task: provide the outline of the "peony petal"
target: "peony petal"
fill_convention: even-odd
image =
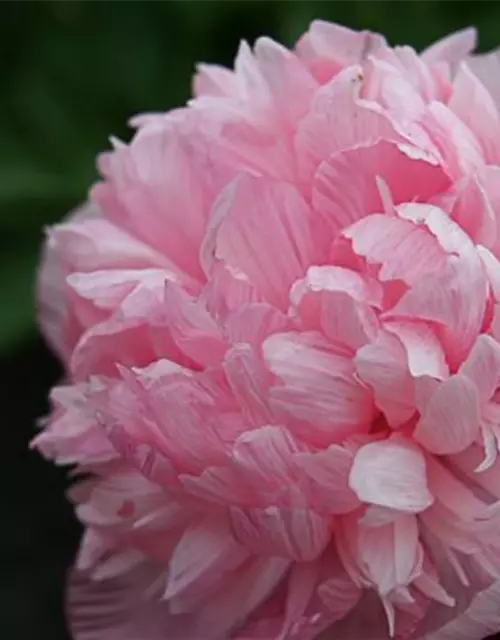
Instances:
[[[301,179],[306,186],[310,184],[316,171],[322,162],[337,154],[357,147],[373,145],[381,139],[402,143],[403,138],[398,134],[387,116],[362,103],[358,99],[363,79],[362,69],[358,66],[352,66],[343,70],[328,83],[316,92],[309,112],[300,122],[297,130],[295,142],[297,156],[299,160],[299,170]]]
[[[233,269],[222,262],[218,262],[213,265],[210,279],[200,293],[198,301],[216,321],[223,322],[229,313],[234,312],[250,303],[259,302],[263,301],[262,296],[250,282],[244,274]]]
[[[459,370],[459,374],[464,375],[475,383],[478,394],[479,400],[482,405],[489,401],[498,387],[500,382],[500,344],[494,339],[488,335],[482,334],[477,339],[467,359],[461,366]]]
[[[386,41],[381,35],[367,31],[358,32],[344,26],[320,20],[314,20],[310,25],[308,31],[301,37],[296,46],[297,53],[308,65],[319,82],[324,83],[345,67],[361,63],[370,55],[386,45]]]
[[[75,640],[136,640],[141,637],[150,640],[163,640],[166,633],[179,639],[187,640],[190,636],[183,632],[183,624],[170,614],[167,603],[160,599],[160,594],[150,597],[145,594],[157,581],[162,579],[162,571],[155,566],[143,565],[118,578],[98,582],[93,580],[85,572],[73,571],[70,577],[68,600],[68,610],[71,632]]]
[[[255,44],[255,57],[259,65],[260,70],[272,96],[278,113],[294,126],[307,112],[310,102],[317,87],[317,83],[305,65],[295,54],[271,39],[266,37],[260,37]]]
[[[175,548],[169,564],[168,580],[164,598],[175,601],[175,612],[182,611],[183,596],[186,592],[189,601],[189,594],[194,591],[198,596],[211,594],[219,582],[223,580],[223,576],[237,569],[248,557],[247,552],[235,541],[228,528],[227,523],[222,520],[209,519],[195,524],[185,531]]]
[[[228,350],[224,359],[223,366],[228,382],[248,421],[256,426],[273,422],[273,415],[268,402],[268,393],[272,380],[271,375],[264,365],[262,359],[249,344],[238,344]]]
[[[465,29],[457,31],[431,45],[422,52],[421,57],[426,64],[435,64],[441,62],[445,62],[449,64],[454,68],[476,47],[477,35],[477,31],[473,26]]]
[[[387,312],[386,317],[424,320],[436,323],[436,332],[445,350],[450,367],[457,367],[467,356],[483,324],[488,288],[485,271],[476,252],[459,257],[451,257],[442,272],[427,276],[416,282],[412,289],[403,295],[394,308]]]
[[[202,366],[217,364],[223,359],[226,347],[220,328],[207,312],[196,301],[187,295],[173,283],[166,283],[164,300],[165,308],[166,322],[176,345],[185,356]]]
[[[449,371],[444,352],[441,344],[432,328],[423,323],[413,322],[386,322],[383,326],[385,330],[399,339],[403,345],[407,354],[408,368],[413,377],[427,376],[431,376],[437,379],[445,379],[448,375]]]
[[[298,453],[294,455],[294,462],[305,474],[308,481],[306,485],[305,479],[301,479],[301,485],[305,489],[309,484],[308,497],[317,510],[323,513],[336,514],[348,513],[360,506],[360,502],[348,483],[349,474],[353,460],[353,454],[342,446],[332,445],[325,450],[312,453]]]
[[[465,375],[458,374],[441,383],[431,398],[421,417],[414,431],[414,437],[424,448],[433,453],[439,455],[457,453],[471,445],[478,436],[480,419],[479,396],[476,385]]]
[[[369,427],[373,414],[373,405],[368,391],[355,378],[353,365],[351,361],[332,352],[324,341],[313,334],[276,334],[267,339],[263,345],[264,357],[269,368],[277,377],[277,381],[270,390],[270,402],[276,413],[288,419],[290,429],[309,442],[326,445],[339,441],[350,433],[363,432]]]
[[[302,619],[307,608],[314,595],[314,592],[317,585],[319,574],[319,562],[313,562],[311,563],[296,563],[292,569],[288,581],[288,589],[283,624],[279,638],[284,640],[289,634],[293,636]]]
[[[83,462],[88,464],[104,462],[115,459],[117,454],[100,426],[97,422],[91,408],[88,403],[88,394],[93,389],[91,384],[84,383],[76,385],[61,387],[55,387],[52,391],[50,397],[53,408],[42,432],[32,441],[30,446],[36,448],[46,457],[64,465]]]
[[[193,79],[193,92],[196,97],[203,96],[215,96],[220,97],[225,96],[229,97],[237,95],[237,81],[234,72],[218,65],[210,64],[199,64],[195,67],[197,72]]]
[[[491,586],[475,595],[471,602],[459,616],[454,618],[437,631],[431,633],[427,636],[428,640],[481,640],[497,632],[500,627],[500,615],[498,611],[498,601],[500,597],[500,582],[496,581]]]
[[[310,267],[305,278],[296,282],[292,288],[290,295],[293,315],[297,315],[303,330],[319,330],[340,349],[352,353],[375,337],[379,326],[377,316],[367,303],[381,305],[382,290],[376,281],[369,281],[356,272],[338,267],[323,266],[325,267]]]
[[[431,163],[426,155],[421,157],[417,148],[406,147],[387,140],[381,140],[370,146],[359,146],[331,156],[320,165],[314,178],[312,197],[313,206],[328,222],[335,230],[339,230],[370,214],[382,212],[384,208],[377,184],[377,178],[382,179],[389,189],[394,204],[410,201],[427,201],[432,197],[449,187],[449,180],[440,166]]]
[[[282,509],[275,507],[269,507],[265,509],[251,508],[247,509],[231,508],[230,515],[233,531],[237,540],[250,551],[257,554],[275,555],[297,561],[312,561],[319,557],[329,543],[331,535],[329,519],[306,508],[295,507]]]
[[[227,585],[217,591],[196,611],[185,617],[184,626],[185,637],[190,639],[199,638],[206,640],[218,640],[231,637],[243,624],[251,612],[268,599],[268,598],[284,578],[290,566],[289,560],[276,557],[257,558],[241,569]]]
[[[202,251],[202,261],[206,269],[211,269],[214,259],[222,259],[231,267],[243,272],[248,278],[264,295],[268,301],[283,309],[287,306],[289,289],[292,283],[304,274],[308,265],[319,259],[323,252],[320,246],[315,245],[312,229],[312,215],[307,204],[292,185],[265,179],[241,175],[225,190],[214,207],[212,218]],[[279,255],[272,249],[280,245]]]
[[[112,269],[119,269],[164,268],[176,270],[168,258],[141,241],[135,238],[120,227],[105,219],[88,214],[94,216],[89,219],[80,217],[75,220],[69,220],[51,228],[49,234],[54,247],[61,255],[65,263],[71,265],[71,271],[89,272],[95,270]],[[94,207],[91,211],[98,211],[94,204],[87,206]]]
[[[482,146],[487,162],[496,165],[500,160],[500,145],[498,141],[500,134],[500,117],[497,107],[489,93],[465,63],[461,63],[453,83],[453,89],[448,103],[449,107],[476,136]]]
[[[242,434],[236,441],[232,453],[232,461],[240,473],[248,478],[249,483],[262,500],[274,504],[278,504],[288,500],[291,488],[296,482],[296,476],[294,466],[294,454],[298,453],[301,449],[292,436],[285,428],[276,426],[264,426]]]
[[[464,177],[447,193],[437,199],[437,203],[454,219],[473,241],[484,245],[495,250],[498,246],[499,238],[497,218],[500,205],[500,191],[498,187],[498,181],[500,177],[500,168],[496,166],[484,166],[472,175]]]
[[[409,513],[417,513],[424,510],[432,504],[433,498],[427,487],[425,458],[421,451],[409,442],[401,438],[393,438],[386,441],[369,443],[361,447],[355,455],[349,478],[349,484],[361,501]]]
[[[451,180],[457,180],[482,166],[485,162],[485,156],[477,138],[471,130],[455,115],[453,111],[440,102],[434,101],[428,105],[421,119],[421,124],[439,150],[443,159],[443,166]]]
[[[289,318],[277,309],[266,303],[250,303],[235,310],[227,317],[224,329],[225,334],[230,342],[235,343],[247,343],[256,345],[260,345],[266,338],[274,333],[278,333],[293,329],[293,325]]]
[[[407,514],[398,516],[392,523],[376,527],[369,527],[357,523],[352,516],[345,516],[341,522],[338,534],[339,548],[339,554],[346,568],[353,563],[359,573],[359,578],[365,586],[373,586],[382,597],[387,596],[397,587],[408,586],[418,574],[422,560],[422,551],[419,541],[419,533],[417,520],[414,515]]]
[[[407,220],[387,216],[380,213],[363,218],[343,231],[343,235],[351,240],[354,252],[358,255],[365,257],[370,264],[380,264],[379,278],[384,281],[398,279],[410,285],[414,284],[430,273],[434,273],[444,267],[446,259],[443,249],[432,235],[424,228]]]
[[[414,385],[408,365],[408,356],[403,344],[400,339],[391,333],[382,330],[375,340],[359,349],[354,359],[357,372],[361,380],[373,390],[376,405],[380,409],[391,426],[396,427],[407,422],[415,412]]]
[[[211,200],[204,188],[204,183],[197,178],[189,141],[184,139],[166,120],[164,126],[153,125],[142,128],[136,135],[130,146],[115,150],[110,159],[107,180],[94,186],[91,195],[92,199],[99,204],[112,220],[129,230],[132,234],[163,253],[183,272],[198,280],[202,280],[203,276],[198,261],[198,251],[202,238]]]
[[[500,89],[496,80],[500,71],[500,51],[498,49],[487,53],[469,56],[467,60],[468,65],[490,94],[497,108],[500,108]]]

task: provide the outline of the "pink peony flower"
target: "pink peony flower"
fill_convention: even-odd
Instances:
[[[70,492],[85,532],[70,582],[68,600],[72,631],[76,640],[237,640],[380,639],[474,640],[500,630],[500,83],[497,54],[470,56],[476,40],[473,29],[457,33],[417,55],[410,47],[389,47],[382,36],[315,21],[292,52],[264,37],[252,49],[242,42],[233,70],[201,64],[194,81],[195,98],[183,109],[135,118],[136,134],[129,145],[113,140],[114,149],[98,158],[102,180],[91,189],[89,205],[49,231],[39,277],[39,309],[42,331],[65,363],[66,383],[52,391],[52,411],[34,444],[43,454],[86,475]]]

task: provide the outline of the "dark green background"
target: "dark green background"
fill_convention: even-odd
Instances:
[[[0,639],[5,640],[59,640],[65,637],[60,602],[64,572],[75,547],[79,532],[63,499],[64,474],[26,451],[36,417],[46,410],[45,397],[60,371],[36,334],[33,315],[32,283],[43,226],[54,222],[82,200],[95,177],[94,156],[106,147],[109,133],[128,139],[127,119],[138,112],[164,110],[183,103],[189,96],[191,74],[196,60],[230,64],[241,37],[252,41],[263,33],[290,45],[315,16],[355,27],[383,32],[394,43],[409,43],[419,49],[451,31],[472,24],[478,27],[482,51],[500,45],[500,2],[414,1],[261,1],[117,1],[39,0],[35,1],[0,2],[0,287],[1,427],[3,431],[0,472]]]

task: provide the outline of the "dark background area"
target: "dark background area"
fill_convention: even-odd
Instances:
[[[0,2],[0,335],[2,427],[0,477],[0,639],[5,640],[62,640],[65,636],[61,602],[65,572],[76,547],[79,531],[64,497],[66,474],[28,451],[28,442],[35,432],[35,420],[46,412],[46,394],[61,372],[38,336],[34,324],[32,289],[43,226],[54,222],[85,198],[88,187],[95,178],[94,155],[107,147],[110,133],[128,140],[127,118],[139,112],[165,110],[183,103],[189,97],[191,73],[197,60],[230,65],[241,37],[252,41],[263,33],[290,45],[314,17],[383,32],[393,44],[408,43],[419,49],[451,31],[469,25],[478,26],[481,51],[500,45],[500,2],[419,0],[393,1],[235,0],[169,1],[40,0],[32,2]]]

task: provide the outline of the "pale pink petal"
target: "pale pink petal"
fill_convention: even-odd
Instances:
[[[205,186],[206,202],[210,207],[218,193],[242,170],[255,175],[267,175],[279,180],[293,180],[293,158],[290,152],[290,141],[276,115],[271,108],[270,96],[248,44],[242,41],[234,64],[238,86],[237,92],[240,101],[203,97],[189,102],[189,106],[166,114],[166,118],[182,136],[199,182]]]
[[[327,445],[337,442],[351,433],[365,432],[369,425],[373,416],[373,406],[369,392],[354,378],[354,367],[351,361],[330,351],[328,345],[320,337],[313,334],[275,334],[267,339],[263,346],[265,360],[269,368],[276,375],[277,380],[270,390],[270,402],[275,411],[289,420],[289,428],[308,441]]]
[[[476,47],[477,33],[475,28],[470,27],[465,29],[458,31],[434,43],[424,50],[421,55],[424,62],[428,64],[435,64],[441,62],[445,62],[449,64],[454,68]]]
[[[107,269],[88,272],[74,272],[67,276],[66,281],[69,290],[67,294],[71,301],[73,310],[82,327],[90,327],[109,318],[120,306],[123,301],[139,287],[144,287],[148,289],[159,289],[168,281],[175,282],[175,275],[171,272],[160,269],[140,269],[136,270],[120,269]]]
[[[433,329],[424,323],[414,322],[400,322],[390,321],[383,324],[384,329],[399,339],[403,345],[407,354],[408,368],[413,377],[430,376],[442,380],[448,376],[449,370],[443,348]]]
[[[197,279],[203,278],[197,259],[198,248],[202,238],[207,213],[206,198],[202,185],[194,173],[189,149],[181,137],[170,127],[164,127],[162,131],[156,126],[143,128],[136,136],[130,147],[115,150],[110,166],[109,179],[94,186],[91,196],[111,218],[142,240],[163,253],[182,271]]]
[[[489,92],[497,108],[500,108],[500,88],[497,79],[500,72],[500,50],[497,49],[487,53],[473,55],[468,57],[467,62],[472,71],[479,79]]]
[[[360,66],[352,66],[343,70],[327,84],[316,92],[309,111],[299,124],[296,135],[295,145],[299,161],[300,178],[308,185],[321,163],[337,153],[362,146],[373,145],[381,139],[398,142],[404,140],[395,130],[388,116],[359,101],[359,93],[363,80],[363,72]]]
[[[453,88],[451,96],[448,102],[449,107],[475,135],[481,144],[487,161],[496,165],[500,159],[500,144],[498,140],[500,133],[500,117],[497,107],[489,93],[465,63],[461,63],[453,83]]]
[[[210,505],[224,506],[233,505],[250,506],[254,505],[258,498],[254,490],[233,467],[227,465],[209,466],[199,475],[179,474],[179,482],[188,495],[201,500]]]
[[[163,268],[171,268],[172,264],[168,258],[106,219],[95,217],[87,220],[80,217],[76,220],[69,220],[53,227],[50,231],[50,236],[54,247],[61,255],[65,263],[70,263],[72,271],[88,272],[95,270],[126,268],[124,269],[135,269],[156,267]]]
[[[318,85],[316,81],[302,61],[291,51],[269,38],[261,37],[256,41],[254,51],[260,70],[272,96],[275,106],[281,117],[285,118],[291,125],[296,125],[297,121],[304,116],[308,109],[311,100]]]
[[[378,283],[364,278],[359,273],[338,267],[323,267],[310,267],[305,278],[295,283],[290,294],[293,316],[297,316],[302,330],[319,330],[337,346],[342,350],[352,353],[376,336],[379,324],[375,311],[368,304],[381,305],[382,290]]]
[[[371,584],[378,591],[381,596],[387,596],[396,588],[402,586],[408,586],[418,574],[422,559],[422,551],[418,536],[418,525],[416,517],[408,514],[399,516],[393,523],[376,527],[370,527],[360,524],[354,525],[352,516],[345,516],[340,523],[341,527],[338,532],[339,548],[339,554],[343,563],[348,565],[352,562],[356,565],[360,580],[367,586]]]
[[[329,518],[320,515],[311,510],[299,506],[290,508],[271,507],[265,509],[253,508],[244,509],[238,508],[230,508],[230,514],[232,529],[237,540],[250,551],[255,553],[281,556],[296,561],[311,561],[317,558],[323,552],[330,540],[331,534]]]
[[[227,316],[224,328],[224,332],[228,340],[232,343],[247,343],[255,345],[260,345],[269,336],[273,334],[292,330],[294,326],[289,317],[272,306],[266,303],[248,303],[247,305],[239,307]]]
[[[237,83],[234,72],[218,65],[210,64],[198,64],[196,68],[197,72],[193,79],[193,92],[196,97],[203,96],[225,96],[229,97],[237,95]]]
[[[166,283],[164,299],[166,322],[176,345],[185,356],[202,366],[206,366],[219,363],[224,356],[226,346],[221,329],[209,314],[192,298],[184,293],[181,288],[172,283]]]
[[[387,140],[381,140],[370,146],[359,146],[331,156],[320,165],[314,178],[312,197],[313,206],[328,222],[334,229],[339,230],[370,214],[383,212],[384,208],[377,183],[377,178],[382,179],[389,189],[394,204],[410,201],[425,201],[449,187],[449,180],[440,166],[431,163],[426,155],[420,154],[418,148],[406,147]]]
[[[184,364],[187,360],[174,342],[166,321],[163,301],[164,295],[164,280],[141,282],[122,302],[110,318],[90,328],[82,335],[73,352],[70,365],[73,374],[78,380],[93,374],[100,374],[116,376],[117,365],[138,366],[145,366],[159,358],[165,357]]]
[[[382,265],[378,275],[381,280],[388,280],[399,279],[410,285],[420,281],[424,277],[429,274],[438,271],[444,267],[446,259],[443,249],[432,235],[425,228],[407,220],[380,214],[375,214],[362,219],[345,229],[342,234],[352,240],[353,249],[355,253],[366,258],[368,263]]]
[[[311,266],[307,271],[306,277],[293,285],[290,296],[292,304],[297,305],[305,294],[309,292],[344,292],[358,302],[363,302],[377,307],[381,306],[383,293],[382,288],[378,282],[373,278],[366,277],[357,272],[347,268],[327,265],[329,266]]]
[[[479,394],[476,385],[465,375],[461,374],[452,377],[440,384],[431,398],[414,431],[414,438],[428,451],[439,455],[457,453],[467,448],[478,436],[480,419]]]
[[[365,77],[361,94],[363,98],[381,105],[397,122],[406,123],[417,121],[424,110],[425,106],[423,98],[420,94],[418,84],[414,82],[405,69],[397,68],[401,66],[394,61],[384,60],[376,56],[368,59],[364,66]]]
[[[408,513],[417,513],[425,509],[432,504],[433,498],[429,491],[427,486],[425,457],[421,451],[411,443],[401,438],[394,437],[386,441],[369,443],[361,447],[355,455],[349,478],[349,485],[363,502],[374,504]]]
[[[468,234],[472,240],[496,251],[498,248],[499,238],[497,217],[500,207],[500,192],[498,185],[500,174],[500,168],[496,166],[484,166],[472,175],[465,177],[454,185],[452,189],[436,201],[460,226]]]
[[[249,483],[260,497],[260,503],[280,504],[289,501],[290,492],[292,487],[296,482],[297,476],[295,470],[295,455],[302,450],[292,436],[284,427],[274,426],[263,426],[241,435],[235,443],[232,453],[232,463],[244,477],[248,478]]]
[[[451,109],[439,102],[433,101],[428,106],[421,119],[421,124],[440,152],[443,159],[443,166],[450,178],[456,180],[478,168],[485,163],[485,156],[478,139],[470,129],[454,113]]]
[[[206,519],[195,524],[186,530],[177,544],[169,563],[168,580],[164,597],[172,601],[170,607],[177,612],[181,612],[189,604],[189,597],[193,592],[199,596],[211,594],[220,581],[224,580],[224,574],[228,574],[235,570],[248,558],[248,554],[234,539],[224,519]]]
[[[52,391],[50,397],[53,408],[50,416],[46,419],[43,431],[32,441],[31,446],[36,448],[46,457],[54,460],[59,464],[74,464],[82,461],[86,463],[96,463],[113,460],[117,455],[103,430],[97,422],[87,401],[87,393],[92,386],[85,384],[63,387],[55,387]]]
[[[460,367],[459,373],[467,377],[475,383],[477,390],[479,399],[482,405],[489,401],[498,387],[500,382],[500,344],[494,339],[488,335],[482,334],[477,339],[467,359]]]
[[[297,53],[308,65],[319,82],[324,83],[345,67],[363,62],[370,55],[386,45],[385,39],[381,35],[367,31],[358,32],[344,26],[320,20],[314,20],[310,25],[308,31],[301,37],[296,46]]]
[[[40,263],[36,283],[36,291],[37,319],[43,335],[59,357],[65,360],[69,358],[70,352],[81,332],[82,328],[76,320],[67,299],[65,278],[68,272],[67,258],[73,253],[69,250],[65,257],[63,248],[54,235],[53,229],[48,232],[44,248],[40,257]],[[87,220],[91,221],[102,217],[99,209],[91,204],[87,203],[71,213],[68,218],[73,224]]]
[[[413,319],[418,319],[435,323],[437,335],[443,346],[450,366],[457,367],[468,354],[483,324],[487,298],[488,286],[484,269],[476,252],[459,257],[451,257],[442,271],[422,278],[416,282],[412,289],[405,293],[393,308],[387,313],[387,317]]]
[[[249,281],[247,277],[242,273],[231,268],[223,262],[219,261],[214,264],[211,273],[211,279],[200,292],[199,299],[199,303],[206,308],[206,309],[215,320],[223,322],[229,313],[237,310],[248,303],[259,302],[263,302],[263,297]]]
[[[273,415],[268,402],[268,392],[272,382],[272,377],[261,358],[254,348],[248,344],[237,344],[226,352],[223,365],[227,380],[244,413],[250,424],[257,426],[273,422]]]
[[[290,286],[296,279],[301,277],[311,262],[321,259],[322,253],[321,243],[315,243],[315,237],[312,232],[312,213],[298,191],[290,184],[241,175],[222,194],[212,212],[213,223],[209,223],[209,234],[205,240],[203,264],[211,268],[210,258],[223,260],[231,267],[243,272],[254,285],[263,293],[267,300],[279,307],[286,308]],[[276,246],[281,247],[279,252],[273,251]]]
[[[374,341],[358,349],[354,361],[358,375],[373,391],[376,405],[383,413],[389,424],[394,427],[405,423],[411,418],[415,411],[414,384],[408,365],[408,356],[404,346],[400,339],[393,334],[382,330]]]
[[[359,500],[349,485],[348,481],[353,459],[353,454],[342,446],[332,445],[325,450],[312,453],[298,453],[294,455],[294,462],[306,475],[308,482],[303,477],[300,484],[317,510],[324,513],[337,514],[347,513],[354,510],[361,505]]]
[[[185,637],[190,639],[199,638],[206,640],[220,640],[220,638],[230,638],[244,623],[249,615],[253,611],[268,598],[284,578],[290,566],[290,561],[284,558],[272,557],[261,557],[251,561],[234,575],[233,579],[207,599],[205,603],[194,612],[184,617]]]
[[[449,93],[448,73],[444,73],[443,67],[446,63],[440,62],[434,65],[428,65],[412,47],[404,45],[391,48],[385,47],[376,52],[375,60],[383,60],[394,68],[390,74],[394,77],[394,70],[398,71],[401,78],[412,84],[413,90],[410,94],[417,92],[418,97],[416,101],[421,104],[436,99],[441,99],[445,100]],[[415,113],[414,107],[408,104],[408,98],[404,104],[409,113]],[[402,99],[396,95],[392,98],[397,101]],[[404,109],[400,114],[404,113]]]

